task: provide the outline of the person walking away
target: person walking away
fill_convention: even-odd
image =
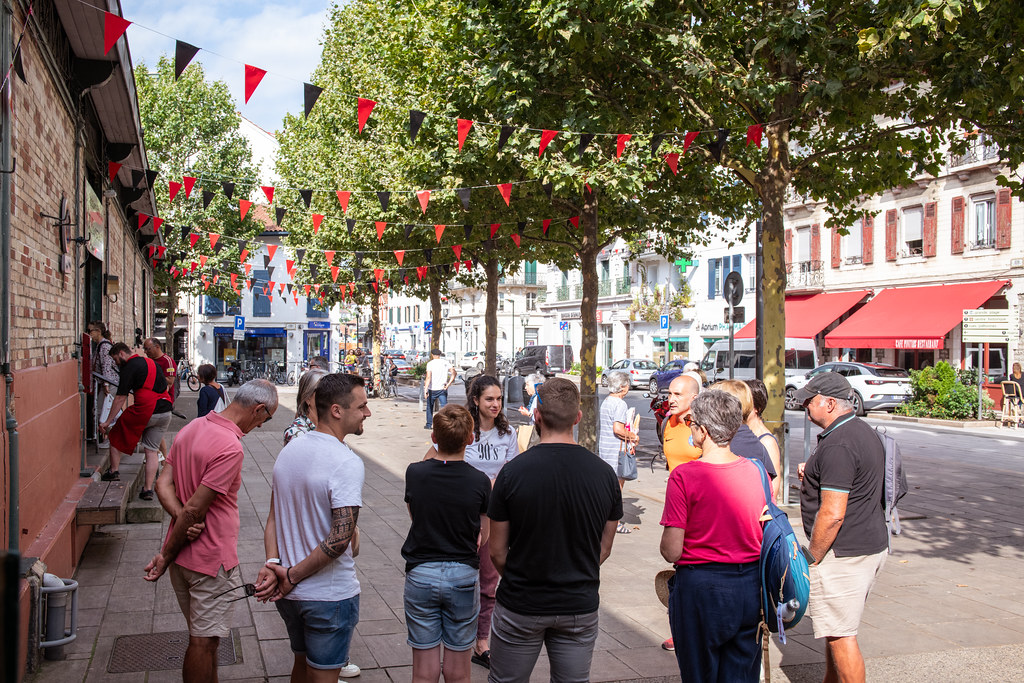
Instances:
[[[579,390],[572,381],[556,377],[538,387],[537,421],[542,441],[504,466],[496,477],[488,512],[491,522],[490,555],[501,578],[492,619],[489,683],[528,683],[541,648],[547,647],[552,681],[588,681],[594,646],[598,633],[600,566],[611,553],[617,525],[622,516],[621,492],[614,472],[590,451],[574,443],[573,428],[581,419]]]
[[[92,350],[91,371],[111,380],[105,381],[93,376],[94,391],[95,423],[97,427],[97,449],[109,449],[109,441],[106,436],[99,433],[98,425],[107,420],[114,398],[119,378],[117,367],[109,353],[112,344],[111,335],[102,321],[92,321],[86,326],[93,346]]]
[[[230,637],[233,589],[242,587],[237,550],[240,522],[237,500],[244,454],[240,438],[272,418],[278,404],[277,389],[267,380],[253,380],[239,389],[233,402],[220,413],[212,412],[185,425],[177,434],[157,484],[157,491],[161,504],[171,517],[171,523],[160,551],[145,568],[145,579],[154,583],[169,569],[171,583],[188,626],[189,638],[182,669],[184,683],[205,683],[217,680],[217,655],[220,637]],[[270,598],[276,588],[277,578],[270,570],[260,569],[256,580],[257,597],[262,600]]]
[[[759,461],[768,474],[771,481],[778,477],[777,470],[768,455],[768,451],[746,423],[753,410],[753,401],[751,392],[746,383],[741,380],[721,380],[710,387],[728,393],[738,399],[741,405],[743,422],[736,432],[729,445],[732,452],[738,455]]]
[[[144,485],[139,495],[142,500],[152,500],[154,483],[159,465],[158,456],[163,435],[169,423],[172,406],[164,374],[152,359],[133,355],[126,344],[120,342],[112,345],[109,354],[119,368],[119,382],[117,393],[107,418],[99,427],[102,434],[109,433],[110,445],[110,462],[107,472],[100,477],[105,481],[119,481],[119,465],[122,454],[132,454],[141,440],[145,453],[145,468]],[[133,405],[124,410],[129,392],[135,396]],[[116,416],[117,421],[110,427]]]
[[[700,382],[689,374],[681,374],[672,380],[669,386],[668,397],[668,411],[663,428],[663,447],[667,465],[670,472],[681,464],[697,459],[701,456],[701,449],[694,444],[690,427],[685,424],[685,419],[690,413],[692,402],[700,392]]]
[[[713,389],[702,393],[693,400],[689,420],[694,440],[703,453],[700,459],[680,465],[671,472],[667,486],[660,549],[663,559],[675,565],[676,573],[669,583],[669,618],[676,656],[682,680],[695,683],[757,683],[759,676],[761,653],[759,626],[761,620],[759,563],[762,535],[760,518],[766,502],[758,465],[730,451],[729,443],[743,422],[740,401],[726,392]]]
[[[520,414],[529,418],[528,426],[530,433],[525,448],[521,439],[520,442],[521,449],[524,450],[528,447],[532,447],[539,442],[539,435],[537,431],[534,416],[538,403],[537,389],[545,380],[544,376],[539,373],[534,372],[526,377],[524,386],[526,393],[529,398],[526,406],[520,406],[518,409]]]
[[[349,658],[350,641],[359,618],[360,585],[356,575],[353,548],[364,483],[364,463],[343,441],[348,435],[362,435],[364,422],[371,415],[362,377],[339,373],[322,376],[315,390],[316,429],[290,441],[279,453],[273,471],[271,508],[265,528],[266,565],[276,573],[278,582],[274,600],[287,629],[294,660],[290,679],[294,683],[332,683],[339,678]]]
[[[613,372],[608,377],[609,394],[601,405],[598,444],[600,458],[610,466],[616,474],[621,490],[626,480],[635,480],[637,476],[635,457],[628,454],[628,445],[638,442],[638,435],[632,431],[628,418],[628,406],[624,399],[630,388],[631,383],[628,374],[621,372]],[[627,534],[633,531],[624,523],[620,523],[617,529],[618,533]]]
[[[767,388],[763,381],[757,378],[744,380],[750,390],[752,399],[752,409],[746,420],[746,424],[764,447],[777,473],[782,473],[782,464],[780,447],[776,438],[761,418],[767,406],[768,398]],[[782,485],[782,479],[780,475],[772,480],[773,497],[777,501]]]
[[[467,446],[474,441],[474,420],[466,408],[449,404],[434,416],[432,438],[437,451],[434,457],[407,466],[405,496],[412,523],[401,552],[406,564],[404,603],[409,644],[413,649],[413,682],[436,683],[443,671],[445,683],[470,682],[471,655],[477,636],[477,624],[480,607],[479,550],[486,547],[488,532],[487,507],[492,484],[485,473],[463,461]]]
[[[211,364],[202,364],[197,370],[197,375],[202,385],[200,389],[197,401],[197,417],[202,417],[211,412],[220,412],[228,405],[228,399],[224,388],[216,380],[216,367]]]
[[[812,619],[815,638],[826,639],[826,681],[865,681],[865,665],[856,636],[865,603],[888,553],[888,534],[882,502],[884,478],[884,449],[873,429],[854,413],[853,390],[846,377],[832,371],[818,375],[796,392],[795,399],[807,410],[809,419],[824,430],[818,436],[817,446],[806,462],[798,467],[801,512],[805,534],[809,540],[810,590],[809,613]]]
[[[302,376],[299,381],[297,395],[295,417],[284,433],[284,446],[297,436],[315,430],[316,424],[315,390],[322,378],[328,374],[326,370],[316,367],[310,367]]]
[[[427,402],[425,429],[432,429],[432,417],[434,409],[434,401],[436,400],[439,408],[447,405],[448,389],[455,379],[456,372],[453,366],[444,358],[440,349],[434,348],[431,352],[431,359],[426,365],[426,372],[424,382],[424,397]]]

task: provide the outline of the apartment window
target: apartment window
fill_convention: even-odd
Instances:
[[[747,268],[747,279],[746,290],[749,292],[756,290],[756,254],[751,254],[746,256]]]
[[[505,309],[505,294],[499,291],[498,296],[498,311],[503,312]]]
[[[971,247],[976,248],[995,247],[996,229],[995,209],[996,204],[994,195],[985,195],[971,198]]]
[[[308,318],[328,318],[329,316],[328,304],[321,305],[318,299],[312,297],[306,298],[307,309],[306,314]]]
[[[526,301],[526,311],[533,311],[537,309],[537,292],[527,292],[525,297]]]
[[[603,281],[608,281],[610,278],[610,262],[607,260],[603,260],[600,265],[600,279]]]
[[[648,277],[648,285],[652,291],[655,289],[659,281],[659,269],[657,265],[653,265],[648,267],[647,273]]]
[[[388,321],[389,325],[394,323],[394,309],[390,307],[389,306],[388,313]]]
[[[721,259],[709,259],[708,262],[709,269],[708,290],[708,298],[713,299],[720,294],[719,284],[720,280],[719,274],[721,271]]]
[[[256,270],[252,272],[254,281],[252,291],[253,300],[252,313],[252,317],[271,317],[271,303],[269,297],[263,293],[263,287],[268,287],[269,275],[269,271],[265,270]]]
[[[396,312],[396,322],[397,324],[401,325],[402,321],[402,310],[400,306],[395,308]]]
[[[794,248],[793,261],[797,263],[809,262],[811,258],[811,232],[810,227],[806,226],[796,230],[796,238],[794,244]]]
[[[224,301],[218,298],[210,296],[204,296],[204,313],[208,316],[220,316],[224,315]]]
[[[420,308],[418,305],[413,308],[413,314],[414,316],[413,321],[416,322],[420,322]]]
[[[911,207],[903,210],[902,216],[903,220],[902,231],[902,256],[918,256],[923,254],[923,211],[922,207]]]
[[[849,233],[843,237],[843,251],[846,263],[862,263],[863,236],[862,233],[863,230],[862,219],[857,219],[849,229]]]

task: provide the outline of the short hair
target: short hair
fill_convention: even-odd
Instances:
[[[322,355],[319,355],[314,357],[309,360],[309,368],[317,368],[325,370],[329,370],[329,361],[327,357]]]
[[[110,351],[109,349],[109,354],[111,357],[119,355],[121,352],[125,352],[132,353],[131,349],[128,345],[123,342],[117,342],[112,345]]]
[[[144,343],[148,343],[153,345],[157,347],[161,351],[163,351],[163,344],[155,337],[151,337],[146,339]]]
[[[265,405],[272,414],[278,405],[278,394],[275,385],[266,379],[253,379],[242,385],[236,393],[232,402],[246,408],[250,408],[260,404]]]
[[[767,406],[768,399],[768,395],[765,383],[761,380],[756,378],[744,380],[751,392],[753,405],[753,410],[757,413],[759,417],[763,414]]]
[[[544,382],[538,389],[539,403],[538,407],[545,429],[551,431],[564,432],[573,426],[580,408],[580,393],[576,384],[569,380],[557,377]]]
[[[308,417],[308,401],[313,395],[322,377],[328,374],[327,371],[319,367],[312,367],[304,373],[299,381],[297,397],[296,416]]]
[[[439,453],[448,454],[454,454],[462,452],[466,445],[467,438],[473,434],[474,426],[473,418],[465,407],[454,404],[449,404],[433,415],[433,433]]]
[[[610,393],[617,393],[630,388],[631,384],[629,376],[625,372],[617,371],[607,375],[607,382]]]
[[[440,349],[437,348],[433,348],[430,352],[432,356],[437,356],[439,357],[443,355]]]
[[[111,335],[105,324],[101,320],[96,320],[88,323],[86,328],[91,327],[97,328],[103,338],[110,339]]]
[[[347,409],[350,405],[352,391],[357,387],[365,387],[365,382],[361,376],[347,373],[330,373],[321,378],[315,390],[315,402],[318,415],[320,419],[329,414],[332,405],[337,404]]]
[[[541,373],[533,372],[525,377],[525,384],[529,386],[536,388],[545,381],[545,377]]]
[[[709,439],[717,445],[724,446],[730,442],[743,423],[741,401],[732,394],[720,389],[713,388],[696,396],[691,405],[691,414],[693,422],[703,427],[707,432]]]
[[[730,394],[737,398],[741,405],[742,411],[742,418],[744,422],[753,410],[753,402],[751,390],[744,381],[735,379],[729,380],[722,380],[714,384],[711,388],[720,390]]]
[[[201,383],[208,384],[215,380],[217,372],[216,367],[211,364],[202,364],[197,369],[197,374]]]

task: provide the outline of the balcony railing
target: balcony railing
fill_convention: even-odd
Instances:
[[[558,301],[567,301],[569,298],[569,285],[564,285],[557,288],[556,296]]]
[[[583,299],[583,284],[576,284],[573,288],[573,299]]]
[[[615,294],[620,295],[629,294],[631,286],[631,278],[628,276],[619,278],[615,280]]]
[[[536,272],[521,273],[523,272],[510,276],[503,276],[499,278],[499,284],[509,285],[532,286],[538,285],[538,278]]]
[[[998,159],[999,155],[999,146],[989,140],[986,136],[983,135],[973,141],[970,147],[963,155],[950,155],[949,162],[951,168],[963,166]]]
[[[600,281],[599,280],[598,293],[598,297],[610,296],[611,290],[611,279],[605,279]]]
[[[786,265],[787,274],[787,289],[797,290],[806,289],[823,289],[823,265],[822,261],[802,261]]]

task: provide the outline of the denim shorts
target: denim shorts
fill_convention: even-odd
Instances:
[[[418,565],[407,573],[404,594],[404,604],[409,645],[416,650],[430,649],[440,644],[450,651],[464,651],[472,648],[476,640],[477,622],[480,606],[478,570],[468,565],[455,562],[432,562]]]
[[[328,670],[341,668],[348,662],[351,639],[359,618],[359,594],[349,599],[338,601],[300,601],[283,599],[274,603],[286,625],[292,651],[297,654],[304,653],[309,666],[315,669]]]

